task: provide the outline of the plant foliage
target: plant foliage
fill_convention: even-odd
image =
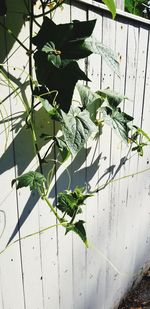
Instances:
[[[29,51],[17,37],[17,42],[25,49],[29,58],[29,70],[28,83],[30,84],[31,98],[30,97],[31,105],[26,107],[26,120],[27,128],[31,130],[33,144],[39,163],[39,171],[30,171],[18,177],[12,181],[12,185],[16,184],[17,190],[27,186],[32,190],[37,190],[40,196],[50,208],[57,220],[65,229],[66,234],[71,231],[75,232],[82,240],[88,248],[88,244],[85,226],[85,222],[80,217],[87,199],[91,196],[83,187],[76,187],[72,190],[67,190],[63,192],[59,192],[56,197],[56,206],[51,203],[49,195],[49,185],[52,177],[57,168],[57,164],[65,162],[70,156],[75,157],[87,143],[89,138],[96,137],[100,131],[100,127],[106,124],[112,127],[120,137],[124,141],[133,145],[132,149],[142,156],[144,147],[150,142],[150,138],[144,131],[133,124],[133,118],[121,109],[121,102],[125,100],[125,97],[110,89],[98,89],[95,93],[86,85],[77,81],[89,82],[88,76],[80,67],[78,61],[87,57],[94,53],[102,57],[118,76],[119,74],[119,65],[114,52],[93,37],[93,31],[95,26],[96,20],[83,21],[75,20],[69,23],[55,24],[52,19],[45,16],[51,11],[62,4],[62,0],[57,0],[52,3],[49,1],[40,1],[42,14],[34,15],[34,6],[37,1],[32,1],[28,8],[29,16],[26,17],[30,24],[30,31],[29,35],[30,47]],[[38,136],[37,129],[35,125],[36,107],[40,105],[39,111],[44,111],[49,119],[48,124],[49,133],[40,131],[40,138],[49,145],[43,157],[41,155],[40,148],[38,144]],[[55,158],[51,161],[52,167],[46,179],[43,167],[44,164],[49,163],[48,156],[52,149]],[[114,17],[116,13],[115,4],[113,0],[104,0],[103,2],[107,5]],[[38,24],[36,19],[36,18],[43,17],[39,32],[35,36],[33,31],[34,23]],[[72,98],[76,86],[80,99],[78,103],[74,105]],[[6,11],[6,7],[1,8],[0,14]],[[33,79],[36,73],[36,81]],[[56,125],[59,129],[57,134]]]
[[[149,20],[150,16],[150,1],[146,0],[125,0],[125,10],[130,13],[143,17],[148,18]]]

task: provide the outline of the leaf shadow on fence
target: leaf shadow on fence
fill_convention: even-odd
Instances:
[[[85,159],[85,150],[83,149],[79,154],[70,164],[67,168],[69,173],[71,173],[71,171],[75,171],[75,173],[73,176],[73,180],[70,185],[70,189],[72,189],[77,186],[85,186],[85,182],[88,183],[92,178],[98,169],[100,157],[101,157],[101,153],[94,161],[92,166],[88,167],[88,168],[92,172],[88,173],[88,178],[85,177],[85,176],[87,172],[87,167],[81,168],[82,165]],[[12,241],[20,229],[27,219],[31,212],[33,210],[37,203],[39,199],[39,195],[36,193],[31,193],[25,206],[16,225],[12,234],[9,239],[8,244]],[[50,196],[54,201],[54,205],[56,201],[56,187],[57,185],[57,190],[62,191],[63,191],[68,188],[68,178],[65,170],[59,177],[56,182],[53,186],[50,192]],[[45,177],[48,173],[49,171],[49,163],[45,168]],[[53,150],[51,153],[52,159],[53,157]],[[58,166],[57,172],[59,171],[59,167]],[[90,150],[89,148],[87,152],[89,152]],[[18,169],[20,170],[20,168],[18,165]],[[54,181],[55,183],[55,178]]]
[[[11,30],[16,37],[17,37],[24,23],[24,17],[26,12],[25,1],[21,0],[17,0],[11,1],[13,0],[7,0],[7,15],[3,17],[0,17],[0,22],[4,24],[8,29],[12,29]],[[9,34],[1,27],[0,28],[0,42],[2,42],[5,44],[1,44],[0,53],[0,61],[1,65],[5,60],[7,63],[7,57],[15,42],[15,39]]]

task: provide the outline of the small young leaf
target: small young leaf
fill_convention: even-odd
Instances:
[[[84,188],[75,187],[74,191],[69,191],[67,190],[58,194],[58,206],[57,204],[58,209],[65,213],[71,217],[76,216],[77,214],[82,212],[81,208],[80,206],[84,205],[84,203],[87,198],[93,196],[90,194],[85,194],[84,192]]]
[[[42,51],[43,51],[48,54],[51,53],[53,53],[55,50],[55,44],[54,43],[50,41],[51,42],[48,42],[43,46]]]
[[[68,216],[73,217],[73,216],[78,214],[82,212],[82,211],[78,204],[77,205],[77,200],[72,196],[71,192],[66,191],[64,192],[60,192],[58,195],[58,201],[57,208],[62,212],[67,214]]]
[[[120,76],[119,68],[119,64],[118,62],[115,54],[111,49],[100,42],[95,38],[93,37],[89,37],[91,38],[86,39],[84,43],[84,47],[86,48],[92,52],[96,54],[97,54],[101,55],[111,69],[119,76]]]
[[[48,61],[52,63],[55,66],[59,68],[61,65],[61,58],[60,56],[61,52],[56,50],[55,45],[53,42],[49,42],[47,43],[43,46],[42,51],[46,53],[48,56]]]
[[[75,232],[82,240],[87,248],[88,248],[88,243],[86,233],[84,226],[84,222],[85,223],[83,220],[79,220],[79,221],[73,224],[68,224],[66,228],[66,234],[71,231]]]
[[[16,178],[17,179],[12,180],[12,187],[14,183],[17,182],[17,189],[24,187],[30,187],[30,190],[35,190],[39,188],[43,188],[44,186],[44,182],[46,182],[46,180],[44,176],[41,173],[37,172],[30,171],[30,172],[24,174]]]
[[[71,152],[74,156],[78,153],[87,141],[90,136],[92,133],[97,131],[97,128],[92,121],[89,116],[89,112],[86,110],[82,111],[78,108],[74,108],[76,109],[71,109],[69,113],[67,114],[66,115],[63,111],[62,113],[63,121],[62,130],[64,137],[66,143]]]
[[[145,131],[138,127],[134,126],[135,129],[136,127],[138,135],[142,135],[141,136],[146,138],[147,141],[150,141],[150,137]]]
[[[131,149],[133,150],[131,151],[137,151],[137,153],[141,156],[143,156],[144,153],[143,148],[148,145],[145,143],[141,143],[139,144]]]
[[[96,118],[97,111],[102,104],[104,102],[100,99],[102,98],[96,92],[92,92],[90,88],[88,86],[80,85],[82,84],[77,84],[77,89],[78,89],[81,100],[81,102],[84,108],[88,110],[90,114],[90,117],[93,122],[95,122]]]

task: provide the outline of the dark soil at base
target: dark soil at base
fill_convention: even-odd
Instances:
[[[150,309],[150,269],[146,275],[145,275],[141,281],[136,287],[136,288],[132,290],[128,293],[126,297],[122,302],[118,308],[119,309]]]

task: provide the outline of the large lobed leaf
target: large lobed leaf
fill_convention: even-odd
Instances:
[[[107,107],[103,107],[102,109],[104,121],[114,129],[117,134],[119,134],[122,139],[126,142],[128,142],[128,136],[130,129],[131,129],[129,124],[133,119],[131,116],[123,112],[121,112],[120,108],[114,108],[114,109],[110,107],[106,106]]]
[[[79,107],[74,109],[72,108],[68,114],[68,115],[63,112],[62,113],[63,121],[62,130],[64,137],[65,141],[73,156],[75,156],[81,149],[87,141],[90,135],[95,131],[97,131],[97,127],[94,124],[90,118],[89,114],[90,113],[86,110],[81,111]]]
[[[37,79],[40,85],[45,85],[50,91],[54,90],[58,91],[57,103],[63,111],[68,112],[72,101],[73,92],[76,84],[78,80],[82,80],[89,81],[88,77],[85,74],[79,67],[76,61],[74,61],[88,56],[93,52],[87,48],[84,44],[85,39],[89,37],[92,33],[95,25],[95,20],[81,22],[77,21],[70,23],[56,25],[51,19],[45,17],[43,23],[39,32],[33,39],[33,43],[37,46],[37,52],[34,54]]]
[[[46,54],[43,52],[39,51],[35,53],[34,57],[35,59],[36,73],[39,84],[44,85],[50,90],[48,91],[52,91],[54,90],[58,92],[57,99],[57,103],[62,110],[66,112],[68,112],[69,111],[72,100],[73,92],[76,84],[78,80],[84,80],[89,81],[89,80],[83,71],[80,69],[78,64],[74,61],[69,62],[64,68],[58,68],[55,66],[49,63]]]
[[[115,91],[108,88],[108,89],[101,90],[97,91],[97,94],[107,100],[109,105],[113,108],[117,107],[124,99],[127,99],[127,97],[126,97],[123,95],[122,95]]]
[[[38,50],[42,50],[48,53],[55,55],[60,55],[62,60],[65,59],[77,59],[84,58],[90,55],[92,52],[85,47],[83,43],[85,39],[91,35],[95,26],[96,20],[86,21],[81,22],[79,21],[74,21],[71,23],[61,24],[57,25],[49,18],[45,17],[43,23],[39,32],[33,39],[33,43],[37,46]]]
[[[93,37],[89,37],[91,38],[86,39],[84,43],[84,47],[91,51],[93,53],[101,55],[106,62],[113,71],[119,76],[120,76],[119,67],[119,62],[118,62],[116,54],[112,51],[112,49],[106,46],[102,43],[97,40],[97,39]]]

